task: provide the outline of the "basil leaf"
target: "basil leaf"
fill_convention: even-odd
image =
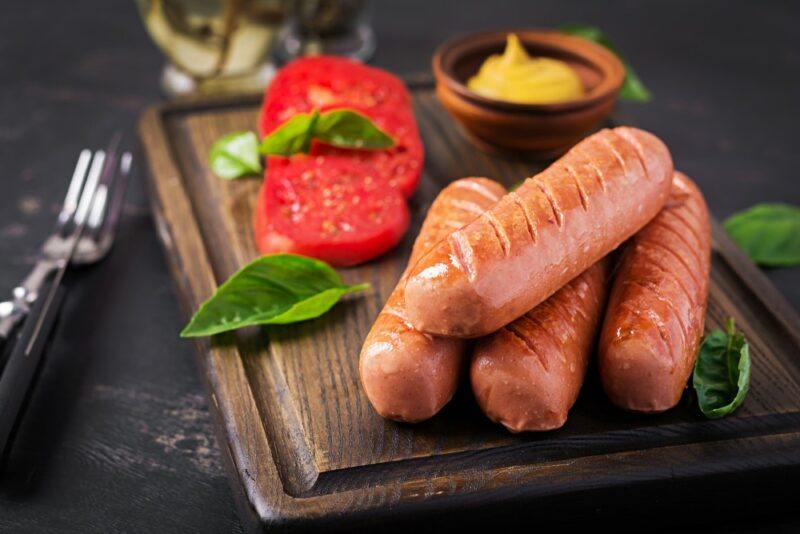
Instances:
[[[623,64],[626,70],[626,75],[619,93],[620,97],[625,100],[639,102],[649,102],[652,98],[651,94],[636,73],[632,68],[629,63],[623,60]]]
[[[194,337],[207,336],[247,326],[266,324],[288,324],[318,317],[328,311],[342,296],[367,289],[370,284],[345,285],[337,272],[324,262],[307,257],[291,254],[276,254],[258,258],[238,271],[219,287],[211,298],[202,304],[180,335],[184,337]]]
[[[616,53],[616,51],[613,46],[607,39],[602,31],[597,27],[586,25],[577,25],[565,25],[560,27],[559,30],[564,33],[575,36],[601,44]]]
[[[718,330],[713,331],[706,336],[700,348],[693,375],[693,385],[697,395],[700,409],[705,416],[711,419],[717,419],[732,413],[743,401],[749,388],[750,370],[751,364],[749,352],[749,346],[742,333],[736,330],[733,319],[729,318],[726,324],[726,332]]]
[[[275,130],[264,138],[261,145],[261,152],[266,155],[274,155],[289,156],[299,153],[309,153],[314,127],[320,116],[319,111],[315,109],[310,113],[300,113],[295,115],[290,119],[282,124]]]
[[[562,32],[594,42],[608,49],[620,58],[627,72],[620,91],[620,98],[631,101],[646,102],[650,101],[652,97],[649,91],[627,61],[622,56],[617,48],[598,27],[582,25],[570,25],[559,28]]]
[[[762,203],[732,216],[724,221],[724,227],[734,240],[756,264],[766,266],[788,266],[800,264],[800,208],[786,204],[774,203]]]
[[[252,132],[236,132],[222,137],[214,143],[209,153],[209,164],[213,172],[219,177],[225,179],[235,179],[243,176],[260,174],[262,170],[258,148],[259,144],[257,136]]]
[[[350,149],[377,150],[391,148],[395,144],[393,138],[376,126],[367,116],[351,110],[344,109],[332,110],[321,114],[316,109],[309,113],[296,114],[263,139],[260,146],[254,132],[239,132],[227,135],[221,138],[213,145],[209,154],[209,164],[214,173],[223,179],[233,179],[262,172],[260,154],[269,155],[289,156],[299,153],[309,153],[314,138],[329,145]]]
[[[377,150],[393,147],[395,142],[390,136],[375,125],[367,116],[351,110],[339,109],[321,113],[315,109],[312,113],[297,114],[262,140],[261,149],[262,154],[289,156],[298,153],[308,153],[313,139],[333,146],[350,149]]]
[[[367,116],[351,110],[341,109],[326,112],[322,114],[313,129],[313,137],[329,145],[345,148],[368,150],[384,149],[394,147],[394,139],[375,125]]]

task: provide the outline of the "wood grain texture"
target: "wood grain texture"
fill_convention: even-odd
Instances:
[[[295,325],[247,330],[196,342],[214,406],[253,517],[264,526],[351,526],[468,506],[475,514],[511,504],[526,506],[587,491],[646,481],[657,483],[800,464],[800,321],[791,307],[715,225],[707,329],[717,328],[731,315],[750,340],[753,363],[750,395],[734,417],[715,422],[702,420],[688,392],[679,407],[659,416],[624,414],[605,400],[593,369],[564,429],[541,435],[510,435],[480,414],[466,387],[435,419],[414,426],[385,421],[373,412],[358,383],[358,352],[370,326],[400,276],[422,217],[437,191],[454,178],[471,175],[494,177],[509,187],[541,169],[540,164],[522,159],[500,159],[473,149],[436,100],[429,84],[412,85],[415,107],[427,155],[423,181],[412,201],[413,227],[398,249],[366,265],[341,271],[346,282],[370,281],[372,292],[349,298],[322,318]],[[228,276],[256,255],[249,228],[260,180],[219,181],[205,165],[210,143],[226,132],[255,128],[259,98],[177,102],[149,110],[140,123],[140,136],[148,162],[154,215],[187,316]]]

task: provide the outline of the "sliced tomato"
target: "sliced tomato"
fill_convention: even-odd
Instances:
[[[391,187],[399,188],[403,196],[410,197],[416,189],[421,175],[424,158],[424,151],[422,142],[418,135],[416,123],[412,114],[401,116],[397,113],[380,113],[353,106],[349,108],[367,114],[379,127],[393,137],[395,141],[395,146],[386,150],[351,150],[338,148],[318,143],[314,144],[311,153],[315,155],[325,155],[348,156],[356,160],[367,163],[375,167],[379,177]]]
[[[339,108],[354,109],[368,116],[396,140],[396,146],[386,151],[365,151],[340,149],[316,143],[311,154],[330,156],[349,156],[359,161],[373,165],[377,172],[377,177],[392,187],[398,187],[406,197],[410,197],[418,185],[424,161],[424,151],[413,112],[410,95],[401,80],[388,72],[346,59],[326,56],[317,56],[294,61],[282,69],[275,78],[267,91],[261,113],[260,128],[264,136],[297,113],[306,112],[316,109],[323,111]]]
[[[272,81],[265,95],[260,124],[262,134],[268,133],[297,113],[310,111],[315,108],[356,106],[369,111],[381,111],[388,112],[411,109],[411,98],[402,81],[388,72],[345,58],[329,56],[316,56],[296,60],[283,67]]]
[[[410,95],[401,81],[390,73],[342,58],[319,56],[298,60],[284,67],[275,78],[266,93],[259,123],[262,134],[267,134],[297,113],[340,108],[354,109],[368,116],[395,139],[396,145],[392,149],[375,151],[341,149],[315,142],[309,156],[299,155],[288,158],[271,157],[254,221],[257,246],[261,253],[290,252],[316,257],[337,265],[355,265],[379,255],[395,246],[408,228],[409,214],[404,198],[410,196],[417,186],[423,165],[424,151],[413,113]]]
[[[270,164],[266,179],[260,193],[254,220],[256,244],[260,253],[291,252],[317,258],[339,266],[355,265],[373,258],[393,248],[403,236],[409,226],[409,212],[404,198],[398,189],[389,187],[376,177],[377,170],[367,163],[356,161],[348,157],[326,156],[296,156],[289,159],[283,158]]]

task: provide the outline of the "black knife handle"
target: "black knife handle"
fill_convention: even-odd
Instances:
[[[17,338],[12,340],[13,346],[0,376],[0,454],[5,454],[8,450],[15,426],[21,415],[28,394],[42,358],[43,350],[48,340],[62,303],[65,292],[64,286],[58,286],[48,306],[45,298],[37,299]],[[35,330],[40,323],[39,332]],[[36,337],[31,345],[31,339]]]

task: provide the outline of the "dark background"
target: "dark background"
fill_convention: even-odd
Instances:
[[[140,170],[129,192],[117,246],[103,263],[70,278],[71,290],[38,386],[0,482],[0,531],[84,532],[141,531],[241,532],[194,358],[193,346],[177,338],[183,322],[149,214]],[[444,1],[406,0],[374,2],[378,50],[373,63],[401,74],[427,69],[435,45],[461,32],[500,27],[549,27],[569,23],[589,23],[602,27],[618,45],[656,97],[649,105],[623,104],[617,116],[658,133],[669,144],[678,167],[700,182],[715,217],[723,218],[758,201],[800,202],[800,147],[796,123],[800,114],[800,2],[709,2]],[[0,20],[0,292],[7,294],[29,269],[38,246],[50,228],[80,148],[102,148],[113,131],[123,129],[133,147],[136,117],[150,104],[161,100],[157,81],[163,59],[141,26],[133,0],[88,0],[54,1],[2,0]],[[800,267],[766,272],[794,307],[800,307]],[[786,531],[800,528],[798,517],[771,515],[736,523],[738,530],[754,530],[763,525]],[[722,522],[713,527],[729,532],[733,526]]]

